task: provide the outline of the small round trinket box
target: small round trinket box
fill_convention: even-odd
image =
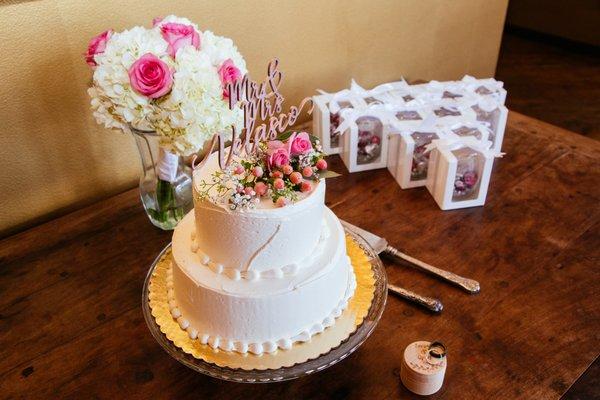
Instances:
[[[402,361],[400,377],[405,387],[412,392],[421,395],[430,395],[436,393],[441,387],[443,383],[447,362],[445,346],[439,342],[418,341],[408,345],[404,352],[404,356]]]

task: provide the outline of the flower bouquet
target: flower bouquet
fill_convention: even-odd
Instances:
[[[298,200],[304,195],[310,193],[314,187],[314,183],[323,178],[339,175],[327,170],[327,164],[319,140],[305,132],[287,132],[278,136],[277,139],[260,143],[257,152],[245,158],[237,159],[224,169],[214,172],[209,181],[201,181],[198,185],[200,198],[208,198],[215,203],[227,204],[231,210],[254,209],[262,198],[270,198],[276,207],[283,207]]]
[[[238,106],[229,107],[226,85],[242,78],[247,72],[245,61],[231,40],[216,35],[209,31],[200,31],[197,25],[184,18],[170,16],[154,19],[152,28],[138,26],[122,32],[106,31],[92,39],[84,58],[93,70],[92,84],[88,90],[95,120],[107,128],[135,134],[144,169],[140,185],[143,204],[152,223],[164,229],[172,229],[192,205],[190,169],[182,162],[182,156],[190,156],[203,148],[205,141],[233,126],[241,127],[243,123],[243,112]]]

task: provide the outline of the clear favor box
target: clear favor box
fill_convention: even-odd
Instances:
[[[314,109],[313,110],[313,134],[320,139],[323,150],[326,154],[338,154],[342,152],[343,146],[343,140],[337,130],[340,123],[341,111],[348,108],[361,108],[367,105],[361,97],[346,89],[334,94],[324,94],[317,96],[313,96]]]
[[[343,120],[348,121],[348,127],[343,133],[343,152],[341,153],[342,159],[350,173],[355,172],[381,168],[385,168],[387,164],[389,127],[386,122],[386,117],[375,113],[362,115],[355,113],[343,113]]]
[[[489,135],[488,140],[492,141],[492,150],[497,153],[501,153],[502,144],[508,116],[508,109],[503,105],[493,100],[488,99],[484,99],[471,107],[476,115],[476,120],[485,124],[489,129]]]
[[[413,131],[404,131],[399,134],[391,135],[389,139],[388,162],[388,169],[402,189],[425,186],[429,168],[430,152],[425,151],[432,141],[446,136],[441,130],[433,128],[423,128]]]
[[[492,78],[478,79],[466,74],[460,82],[464,87],[468,91],[476,95],[493,100],[500,105],[504,105],[506,100],[507,93],[506,89],[504,89],[502,81],[498,81]]]
[[[456,137],[433,141],[429,148],[431,152],[429,162],[429,170],[426,182],[426,187],[442,210],[464,208],[484,205],[486,197],[495,154],[490,148],[491,143],[478,141],[473,135],[465,137]]]

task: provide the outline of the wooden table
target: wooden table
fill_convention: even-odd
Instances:
[[[6,239],[0,242],[0,398],[231,398],[258,399],[323,398],[412,398],[399,381],[400,362],[405,345],[420,339],[441,339],[449,349],[449,364],[443,389],[431,398],[557,398],[567,391],[599,354],[600,332],[600,143],[515,113],[510,114],[504,145],[507,156],[496,161],[486,207],[441,212],[425,188],[401,190],[385,169],[348,175],[328,181],[327,203],[338,216],[383,236],[409,254],[482,282],[482,292],[474,297],[408,267],[387,263],[389,281],[421,293],[441,298],[446,306],[441,315],[432,315],[391,295],[380,324],[365,344],[351,357],[323,372],[291,382],[265,385],[246,385],[223,382],[195,373],[171,359],[154,341],[146,327],[140,305],[143,279],[151,262],[170,239],[170,233],[155,229],[147,220],[135,189]],[[336,156],[330,161],[336,171],[346,171]],[[583,384],[583,390],[598,392],[598,388]]]

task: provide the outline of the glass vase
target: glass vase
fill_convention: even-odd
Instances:
[[[164,230],[172,230],[193,206],[192,195],[192,171],[184,162],[182,157],[170,153],[159,147],[159,135],[153,131],[143,131],[132,128],[133,135],[139,152],[142,168],[142,172],[139,185],[141,200],[147,215],[152,224]]]

